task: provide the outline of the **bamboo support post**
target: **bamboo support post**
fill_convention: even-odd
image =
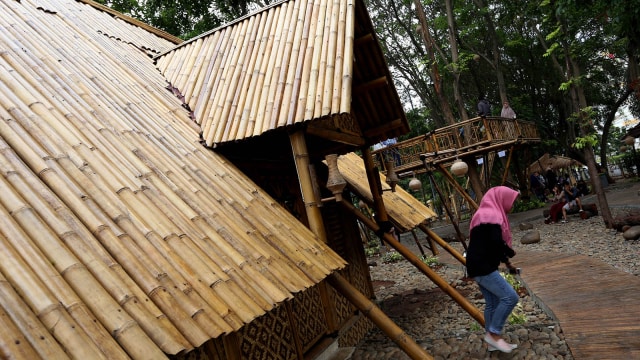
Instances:
[[[478,205],[450,174],[447,170],[442,164],[437,164],[440,171],[451,185],[455,188],[460,195],[468,202],[470,206],[477,210]]]
[[[458,241],[462,243],[466,251],[467,247],[462,234],[459,227],[458,221],[451,212],[450,207],[446,205],[444,197],[440,188],[437,184],[432,172],[428,170],[427,174],[431,180],[432,187],[433,186],[437,193],[448,216],[451,221],[456,233]],[[426,168],[426,163],[425,166]]]
[[[484,318],[481,311],[480,311],[446,281],[408,249],[397,240],[391,234],[385,234],[385,241],[387,242],[410,262],[430,279],[466,311],[476,320],[484,326]],[[362,222],[374,231],[379,231],[379,226],[369,219],[352,204],[344,201],[340,203],[342,204]]]
[[[412,229],[411,232],[412,235],[416,244],[418,247],[423,257],[426,256],[426,255],[423,248],[422,247],[415,232],[416,231]],[[430,245],[433,255],[437,255],[437,250],[434,245],[432,241],[430,241]]]
[[[326,279],[338,292],[344,296],[370,319],[412,359],[432,359],[434,358],[421,347],[400,328],[378,307],[345,279],[337,273],[333,273]]]
[[[322,219],[322,215],[318,206],[319,202],[313,188],[313,180],[311,177],[309,156],[303,131],[298,131],[290,135],[290,139],[299,180],[302,193],[303,200],[309,223],[309,227],[318,237],[323,243],[327,242],[326,234]]]
[[[511,163],[512,157],[514,150],[514,146],[511,146],[510,150],[509,151],[509,155],[506,162],[505,167],[505,169],[502,178],[501,183],[503,186],[506,182],[506,179],[509,173],[509,167]]]
[[[442,247],[461,263],[461,264],[466,265],[466,259],[456,249],[452,247],[444,240],[440,236],[423,224],[419,225],[419,227],[428,237]]]

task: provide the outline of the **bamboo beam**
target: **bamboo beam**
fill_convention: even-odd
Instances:
[[[371,138],[383,135],[384,134],[395,129],[402,127],[402,119],[395,119],[393,120],[385,121],[383,125],[368,130],[364,133],[366,138]]]
[[[434,358],[421,347],[400,328],[378,307],[345,279],[337,273],[333,273],[326,280],[340,293],[344,296],[370,319],[412,359],[432,359]]]
[[[462,265],[466,265],[466,258],[459,253],[456,249],[452,247],[436,233],[425,225],[421,224],[417,226],[431,239],[437,243],[442,247],[461,263]]]
[[[290,139],[303,199],[309,223],[309,227],[318,237],[322,242],[327,243],[327,239],[321,213],[318,206],[320,202],[314,191],[313,184],[313,180],[311,175],[309,155],[304,136],[304,132],[298,131],[290,135]]]
[[[389,84],[389,79],[385,76],[381,76],[376,79],[369,81],[354,88],[352,93],[354,97],[362,95],[367,93],[374,89],[380,88]]]
[[[395,249],[439,287],[477,321],[484,326],[484,318],[482,312],[472,304],[446,281],[408,249],[397,240],[391,234],[384,234],[384,240]],[[364,224],[374,231],[379,231],[380,227],[374,222],[357,209],[354,205],[348,202],[342,201],[341,204],[354,215]]]
[[[505,169],[503,173],[501,184],[503,185],[506,183],[506,179],[508,175],[509,171],[509,169],[508,171],[510,165],[515,146],[511,146],[505,167]]]
[[[445,177],[454,187],[465,199],[473,208],[477,210],[478,206],[477,204],[467,193],[458,183],[451,175],[447,170],[442,164],[438,164],[437,166],[440,171],[442,172]]]
[[[370,42],[374,41],[374,37],[372,33],[368,33],[354,40],[354,46],[357,47],[364,45]]]
[[[441,203],[445,206],[443,206],[456,232],[457,237],[458,241],[462,243],[466,251],[466,244],[464,241],[464,237],[461,232],[458,225],[458,221],[453,215],[450,208],[447,204],[440,188],[437,184],[432,172],[428,170],[428,176],[430,177],[432,186],[434,187],[441,200]]]

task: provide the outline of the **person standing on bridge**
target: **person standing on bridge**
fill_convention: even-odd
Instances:
[[[516,114],[514,110],[510,107],[510,105],[508,101],[504,101],[502,110],[501,111],[501,117],[510,119],[514,119],[516,118]]]
[[[478,116],[484,119],[486,119],[486,117],[491,115],[491,106],[484,96],[479,96],[479,101],[477,105]]]
[[[519,300],[519,296],[513,288],[501,275],[498,270],[500,263],[505,263],[511,272],[518,272],[511,264],[508,259],[516,255],[512,247],[512,237],[509,222],[507,215],[511,210],[519,192],[504,186],[490,188],[483,197],[470,223],[470,242],[467,250],[466,265],[468,276],[473,278],[479,286],[485,300],[484,316],[486,333],[484,339],[487,343],[489,351],[498,350],[509,354],[517,345],[507,343],[501,336],[504,325],[509,315],[517,304]]]

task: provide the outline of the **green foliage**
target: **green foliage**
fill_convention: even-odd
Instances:
[[[397,262],[404,259],[404,258],[399,252],[395,251],[388,251],[383,255],[382,260],[385,263],[392,263]]]
[[[438,257],[433,255],[422,255],[420,258],[423,263],[431,267],[432,266],[438,265],[439,263]]]
[[[545,203],[534,197],[532,197],[528,200],[524,200],[520,199],[515,202],[513,208],[512,213],[515,213],[522,212],[545,207]]]
[[[521,303],[518,303],[514,309],[511,313],[508,318],[508,324],[523,324],[527,322],[527,317],[524,311]],[[500,272],[501,276],[517,291],[522,288],[522,285],[518,279],[513,274],[502,272]]]

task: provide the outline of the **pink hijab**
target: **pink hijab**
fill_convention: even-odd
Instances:
[[[480,224],[497,224],[501,226],[503,239],[510,248],[512,245],[512,237],[508,218],[507,214],[511,209],[519,193],[513,189],[503,186],[498,186],[489,189],[482,198],[478,209],[471,219],[470,226],[470,230]]]

